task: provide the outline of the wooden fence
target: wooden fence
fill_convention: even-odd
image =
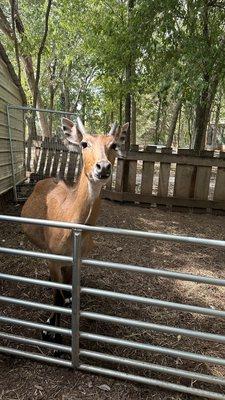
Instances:
[[[210,151],[203,151],[199,157],[193,150],[180,149],[177,154],[173,154],[171,149],[162,148],[159,152],[155,146],[147,146],[144,151],[139,151],[137,146],[133,146],[133,150],[129,152],[123,152],[117,161],[117,165],[114,177],[103,192],[103,197],[113,200],[134,202],[177,207],[185,207],[203,209],[210,209],[225,210],[225,153],[221,152],[217,154]]]
[[[30,177],[31,181],[37,181],[44,178],[49,177],[57,177],[64,178],[70,181],[74,181],[79,174],[81,167],[82,162],[81,157],[79,151],[75,151],[74,149],[70,151],[64,145],[62,141],[59,138],[55,137],[50,139],[46,138],[42,141],[42,139],[36,140],[32,140],[32,142],[26,144],[26,163],[27,171],[31,172]]]
[[[159,151],[155,146],[147,146],[144,151],[139,151],[138,146],[133,146],[130,152],[122,152],[116,162],[111,180],[102,191],[102,197],[113,200],[124,202],[140,203],[178,207],[196,208],[204,210],[208,209],[225,210],[225,152],[216,153],[210,151],[203,151],[199,157],[193,150],[181,149],[175,155],[171,149],[163,148]],[[72,181],[76,180],[81,168],[82,162],[81,157],[78,151],[68,151],[61,140],[57,138],[49,139],[33,141],[31,146],[26,147],[27,170],[31,172],[31,180],[39,180],[49,176],[62,178]]]

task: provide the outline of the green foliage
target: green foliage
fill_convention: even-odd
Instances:
[[[42,59],[41,79],[39,89],[46,107],[50,107],[50,92],[54,91],[53,107],[59,109],[65,108],[76,109],[78,103],[90,127],[96,131],[105,130],[113,118],[119,120],[121,98],[123,102],[128,92],[136,98],[138,114],[137,123],[139,140],[154,141],[154,132],[158,109],[158,99],[161,98],[160,125],[161,140],[165,140],[175,102],[181,97],[184,105],[181,120],[183,145],[189,145],[189,126],[193,130],[193,112],[206,86],[206,76],[210,87],[212,78],[217,74],[219,83],[223,86],[225,68],[224,59],[225,41],[224,37],[225,19],[225,9],[220,7],[220,1],[198,0],[135,0],[133,8],[128,16],[128,0],[54,0],[51,12],[48,36]],[[46,0],[19,0],[19,14],[24,26],[24,33],[22,38],[18,36],[20,53],[30,55],[36,66],[36,59],[42,36],[46,6]],[[13,44],[4,36],[3,40],[12,61],[16,65]],[[11,24],[9,1],[3,0],[3,10]],[[128,81],[125,73],[128,63],[132,63],[132,79]],[[23,71],[22,83],[30,102],[31,97]]]

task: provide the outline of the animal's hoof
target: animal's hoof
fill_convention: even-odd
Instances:
[[[55,335],[56,337],[55,333],[53,333],[43,330],[41,334],[42,340],[44,341],[51,342],[55,342]]]
[[[54,350],[53,353],[53,357],[60,358],[62,358],[64,354],[62,351],[58,350]]]
[[[65,297],[64,306],[70,308],[72,307],[72,297],[67,297],[66,299]]]

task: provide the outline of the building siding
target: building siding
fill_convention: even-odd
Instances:
[[[12,170],[8,125],[7,114],[7,104],[21,106],[22,104],[22,100],[18,88],[13,82],[9,73],[6,65],[0,57],[0,195],[13,187]],[[17,183],[21,182],[26,176],[25,161],[25,137],[23,116],[23,112],[20,110],[12,110],[10,112],[10,123],[13,142],[13,150],[15,165],[15,175]]]

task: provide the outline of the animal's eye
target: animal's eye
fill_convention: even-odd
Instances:
[[[81,142],[81,146],[84,150],[88,145],[88,143],[83,141]]]
[[[116,150],[117,149],[117,145],[118,144],[114,143],[112,145],[111,143],[110,149]]]

